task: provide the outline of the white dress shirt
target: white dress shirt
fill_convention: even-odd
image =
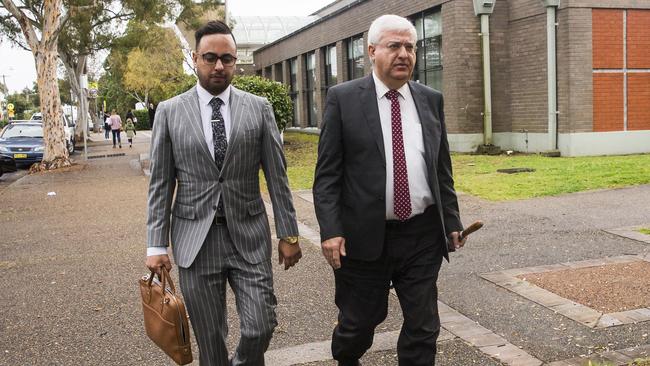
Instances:
[[[202,124],[205,140],[212,157],[214,160],[214,154],[213,133],[211,121],[212,119],[212,107],[209,102],[215,97],[220,98],[223,102],[220,108],[224,121],[226,136],[226,140],[230,142],[231,124],[230,108],[229,101],[231,89],[230,84],[221,94],[214,96],[199,84],[197,82],[197,90],[199,101]]]
[[[212,159],[214,160],[214,154],[213,133],[211,121],[212,119],[212,107],[209,102],[215,97],[219,97],[223,102],[220,108],[224,121],[227,142],[230,141],[231,125],[229,98],[230,98],[231,86],[229,85],[221,94],[214,96],[204,88],[197,81],[197,90],[199,102],[202,126],[205,140]],[[147,256],[160,255],[167,254],[167,247],[149,247],[147,250]]]
[[[398,90],[404,143],[404,150],[407,167],[409,190],[412,210],[411,217],[423,213],[425,209],[435,202],[428,184],[428,178],[421,122],[409,87],[407,82]],[[391,102],[385,94],[390,90],[373,71],[373,77],[375,84],[384,145],[386,165],[386,220],[393,220],[398,219],[394,212],[394,183],[392,137]]]

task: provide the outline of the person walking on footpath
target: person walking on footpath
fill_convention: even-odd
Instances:
[[[338,322],[332,336],[332,355],[339,365],[359,365],[359,360],[372,344],[375,328],[387,317],[389,289],[392,283],[399,299],[404,320],[397,344],[398,365],[430,366],[435,364],[436,341],[440,331],[436,283],[443,256],[448,259],[448,252],[462,247],[466,241],[458,239],[462,228],[454,185],[443,110],[443,99],[440,92],[410,80],[416,59],[416,29],[407,19],[394,15],[384,15],[372,22],[368,35],[368,53],[373,66],[371,75],[329,88],[321,131],[313,191],[316,213],[320,228],[322,252],[328,263],[334,268],[336,304],[339,310]]]
[[[117,113],[115,109],[113,109],[110,118],[110,125],[112,136],[113,148],[116,148],[116,140],[119,145],[119,148],[122,148],[121,142],[121,138],[122,122],[120,117]]]
[[[134,115],[131,109],[128,109],[126,114],[125,116],[125,120],[128,119],[130,119],[135,122],[136,120]]]
[[[149,103],[148,110],[148,114],[149,118],[150,128],[153,129],[153,128],[155,117],[156,109],[155,111],[154,105],[153,103]]]
[[[197,341],[201,365],[264,365],[264,355],[277,323],[275,309],[277,302],[273,290],[270,228],[259,186],[259,168],[263,169],[273,207],[278,244],[279,261],[286,270],[295,265],[302,255],[298,240],[296,216],[286,173],[286,164],[279,133],[272,108],[267,100],[240,90],[231,85],[237,53],[236,43],[229,27],[221,21],[210,21],[195,32],[196,48],[192,56],[198,79],[197,85],[186,92],[158,105],[151,143],[151,173],[148,203],[146,266],[153,271],[160,271],[161,266],[171,269],[167,248],[170,236],[174,260],[179,269],[179,281]],[[226,337],[228,329],[226,313],[226,281],[234,292],[240,321],[241,336],[232,360],[228,360]]]
[[[111,128],[110,123],[110,114],[106,112],[103,113],[104,117],[104,132],[105,140],[109,140],[110,139],[109,135],[110,135]]]
[[[132,148],[133,140],[134,136],[137,134],[135,126],[132,119],[128,118],[126,121],[124,129],[126,133],[129,144],[129,148]]]

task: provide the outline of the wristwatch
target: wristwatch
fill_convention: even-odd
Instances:
[[[288,243],[293,245],[298,243],[299,237],[297,236],[290,236],[282,238],[282,240],[287,242]]]

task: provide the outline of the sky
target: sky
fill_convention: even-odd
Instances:
[[[228,0],[229,12],[233,15],[245,16],[248,15],[262,15],[271,16],[275,15],[292,16],[306,16],[330,3],[334,2],[334,0],[303,0],[299,1],[293,0]],[[26,87],[31,88],[36,78],[36,74],[33,56],[30,51],[25,51],[12,45],[5,38],[0,41],[0,80],[3,76],[10,93],[21,90]]]

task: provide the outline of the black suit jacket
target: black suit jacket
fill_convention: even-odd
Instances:
[[[377,259],[382,253],[385,230],[385,207],[386,165],[383,140],[374,81],[371,75],[332,87],[328,92],[318,149],[318,155],[313,192],[316,212],[322,241],[339,236],[346,238],[346,250],[348,258],[369,261]],[[447,234],[462,230],[457,199],[455,192],[444,118],[442,94],[426,86],[413,82],[408,82],[422,126],[429,185],[437,207],[441,226]],[[448,259],[447,239],[446,235],[440,239],[444,247],[444,256]]]

